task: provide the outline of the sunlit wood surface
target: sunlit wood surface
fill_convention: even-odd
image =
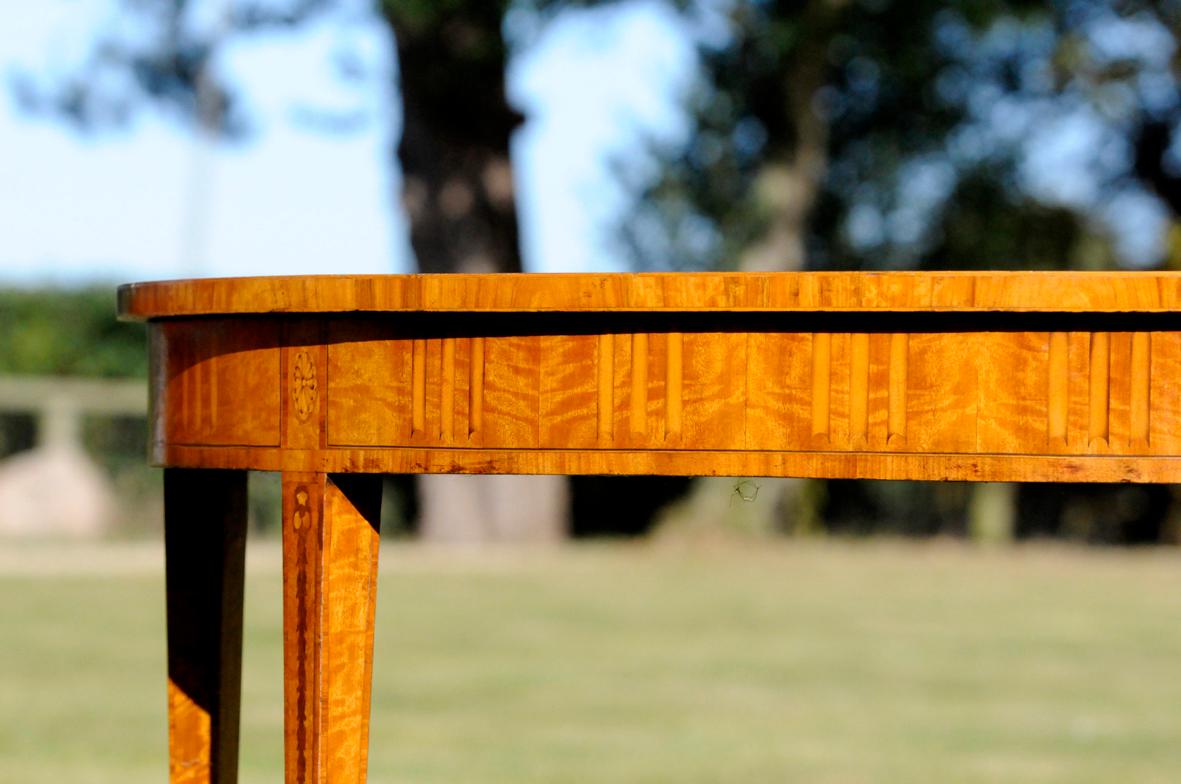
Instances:
[[[766,475],[967,480],[1178,481],[1181,383],[1181,275],[1151,273],[738,273],[733,274],[372,276],[191,281],[132,285],[119,292],[124,317],[152,319],[153,460],[167,466],[335,472],[405,472]]]
[[[379,494],[372,473],[668,474],[997,481],[1175,482],[1181,478],[1181,275],[1165,273],[1026,273],[864,273],[353,276],[134,283],[119,290],[121,316],[150,321],[151,459],[168,468],[171,485],[165,517],[171,543],[184,541],[177,530],[204,523],[191,507],[207,486],[214,501],[227,491],[210,476],[250,469],[283,471],[287,782],[363,782],[365,770]],[[227,619],[218,636],[170,635],[171,710],[174,781],[232,781],[237,739],[229,737],[238,694],[225,684],[240,622],[241,575],[231,558],[205,558],[216,597],[170,601],[169,629],[208,628],[213,608]],[[223,536],[200,541],[200,552],[233,553],[237,518],[221,512]],[[170,545],[169,568],[189,574],[191,558]],[[182,679],[197,696],[175,688]]]

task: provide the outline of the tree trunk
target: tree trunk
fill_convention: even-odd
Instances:
[[[816,105],[817,93],[826,81],[826,38],[803,45],[783,86],[782,105],[795,132],[794,138],[778,144],[755,180],[756,207],[769,218],[763,236],[746,250],[740,261],[741,269],[753,271],[801,270],[806,266],[806,242],[808,222],[827,168],[828,158],[828,122]]]
[[[403,174],[403,202],[410,227],[410,238],[420,272],[518,272],[522,269],[510,152],[511,136],[524,117],[507,104],[504,81],[506,53],[500,30],[504,9],[500,2],[473,3],[460,14],[412,3],[386,2],[382,7],[397,40],[403,108],[403,130],[398,152]],[[563,477],[472,477],[422,476],[419,481],[420,534],[425,541],[454,543],[551,542],[564,537],[568,519],[566,481]]]

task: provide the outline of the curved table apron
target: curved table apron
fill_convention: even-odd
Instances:
[[[357,782],[365,778],[381,473],[653,474],[996,481],[1176,482],[1181,472],[1181,275],[1166,273],[997,273],[706,273],[700,274],[345,276],[203,280],[134,284],[119,289],[120,317],[150,322],[152,462],[165,467],[171,771],[173,782],[230,782],[236,778],[246,470],[282,471],[283,505],[286,781]]]

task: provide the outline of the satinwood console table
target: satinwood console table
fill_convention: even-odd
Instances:
[[[363,783],[366,770],[381,473],[663,474],[995,481],[1175,482],[1181,480],[1181,275],[1149,273],[995,273],[861,273],[356,276],[204,280],[135,284],[119,289],[120,316],[148,321],[151,362],[150,454],[165,469],[165,519],[171,781],[232,783],[236,779],[247,470],[282,472],[286,782]]]

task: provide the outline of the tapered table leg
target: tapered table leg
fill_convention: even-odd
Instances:
[[[285,759],[287,784],[363,784],[366,777],[379,532],[380,478],[375,476],[283,473],[284,670],[285,674]]]
[[[170,777],[172,784],[234,784],[237,780],[242,634],[242,613],[247,484],[245,471],[165,469],[165,529]]]

